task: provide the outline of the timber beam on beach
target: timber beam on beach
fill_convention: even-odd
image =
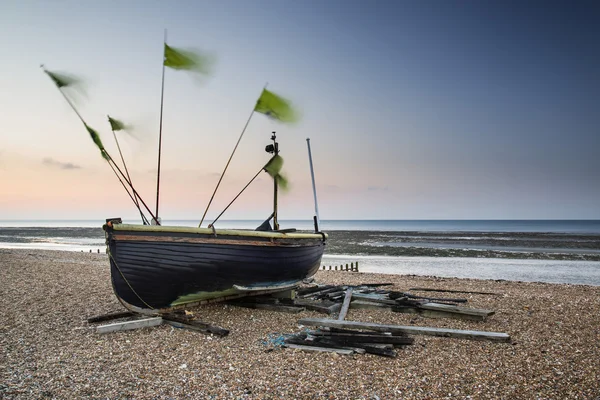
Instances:
[[[152,318],[147,318],[129,321],[119,322],[106,325],[98,326],[96,328],[96,332],[101,334],[120,331],[137,329],[141,328],[157,326],[163,322],[161,317],[150,317]]]
[[[127,312],[118,312],[100,315],[99,316],[89,317],[87,320],[88,323],[95,323],[108,321],[118,319],[124,318],[131,317],[135,315],[136,314],[130,311],[125,311]]]
[[[413,344],[414,340],[403,334],[390,335],[392,334],[373,332],[365,332],[352,330],[324,328],[300,333],[286,337],[284,346],[286,347],[303,349],[313,351],[317,351],[338,352],[335,350],[342,350],[342,354],[350,354],[355,353],[362,354],[366,353],[388,357],[396,357],[395,347],[402,347]]]
[[[218,326],[208,324],[208,323],[193,320],[188,318],[180,317],[174,314],[167,314],[162,316],[163,322],[176,328],[185,329],[200,332],[206,334],[212,334],[223,337],[229,335],[229,330]]]
[[[443,328],[408,326],[380,324],[354,321],[342,321],[330,319],[317,319],[305,318],[298,321],[299,324],[309,326],[326,327],[371,330],[381,332],[427,335],[432,336],[447,337],[476,340],[487,340],[495,342],[510,342],[510,337],[507,333],[451,329]]]
[[[380,289],[379,287],[389,285],[385,283],[379,284],[368,284],[348,286],[344,285],[337,286],[325,285],[300,289],[298,296],[294,301],[294,305],[303,306],[312,310],[332,314],[331,303],[340,304],[341,300],[346,300],[347,289],[352,289],[352,294],[349,305],[349,309],[364,308],[379,308],[386,307],[396,312],[417,314],[429,318],[449,318],[474,321],[484,321],[496,312],[489,310],[460,306],[456,303],[465,303],[468,299],[448,298],[434,298],[414,295],[410,293]],[[330,301],[330,303],[318,303],[321,301]]]

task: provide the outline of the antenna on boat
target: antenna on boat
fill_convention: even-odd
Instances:
[[[274,189],[273,212],[273,230],[279,230],[279,225],[277,219],[277,208],[278,186],[278,181],[275,177],[273,180],[274,184]],[[278,144],[276,140],[276,133],[274,130],[272,133],[271,139],[273,142],[273,144],[266,146],[265,150],[269,153],[274,154],[272,155],[277,156],[279,152]]]
[[[320,221],[318,207],[316,188],[315,181],[313,165],[312,158],[310,143],[310,138],[305,139],[307,142],[309,161],[312,183],[314,197],[315,211],[315,232],[319,232]]]
[[[155,219],[153,220],[153,224],[160,225],[159,218],[159,206],[160,174],[161,158],[162,136],[163,107],[164,93],[165,71],[166,46],[167,38],[167,29],[165,29],[164,32],[163,58],[162,63],[162,77],[161,98],[160,111],[159,134],[158,159],[157,174],[157,183],[156,204],[156,208]]]

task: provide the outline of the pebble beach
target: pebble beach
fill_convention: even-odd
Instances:
[[[87,321],[88,317],[124,310],[112,292],[107,254],[35,250],[0,249],[0,397],[8,399],[57,398],[163,399],[171,398],[226,399],[316,398],[339,399],[600,399],[600,287],[596,286],[410,276],[332,271],[318,271],[315,282],[332,284],[393,283],[392,289],[406,291],[413,286],[496,293],[497,295],[461,294],[471,307],[491,309],[497,313],[483,322],[425,318],[417,315],[395,313],[388,310],[350,310],[346,319],[355,321],[500,332],[511,335],[511,343],[497,343],[462,339],[415,336],[414,344],[398,350],[397,358],[385,358],[366,354],[345,356],[328,353],[314,353],[277,347],[275,337],[305,329],[296,322],[301,318],[325,318],[323,314],[310,311],[293,314],[216,304],[188,309],[197,319],[229,329],[229,336],[219,337],[174,328],[168,325],[99,335]]]

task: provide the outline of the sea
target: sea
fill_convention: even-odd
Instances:
[[[600,220],[322,220],[319,227],[330,235],[321,266],[327,268],[358,262],[360,271],[388,274],[407,274],[446,277],[579,284],[600,286]],[[101,220],[0,220],[0,248],[21,249],[38,249],[101,253],[105,252],[105,239]],[[261,224],[262,220],[224,220],[214,224],[217,229],[254,229]],[[314,231],[313,220],[284,220],[280,222],[280,228],[295,228],[299,231]],[[199,220],[163,220],[162,225],[196,227]],[[125,223],[140,223],[133,219]]]

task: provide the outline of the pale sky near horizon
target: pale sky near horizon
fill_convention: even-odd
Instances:
[[[134,125],[137,139],[123,138],[122,142],[132,177],[147,203],[154,208],[163,31],[168,28],[168,44],[181,47],[193,47],[215,53],[217,60],[213,77],[199,82],[183,72],[166,70],[160,212],[163,219],[199,219],[230,153],[264,85],[291,100],[302,113],[301,122],[289,127],[255,114],[207,217],[214,218],[270,157],[264,150],[272,131],[277,130],[291,190],[280,198],[280,219],[311,219],[314,211],[305,138],[311,137],[321,219],[600,219],[600,25],[600,7],[596,2],[504,1],[285,1],[60,1],[0,1],[0,125],[0,219],[84,219],[137,216],[135,208],[67,104],[39,66],[78,75],[87,82],[87,95],[79,100],[83,117],[98,131],[113,156],[117,154],[105,115],[109,114]],[[272,183],[265,173],[222,218],[229,219],[261,219],[270,215]]]

